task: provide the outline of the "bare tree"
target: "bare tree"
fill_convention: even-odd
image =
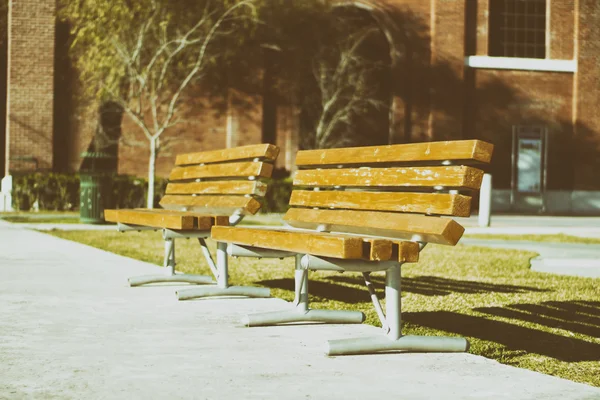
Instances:
[[[318,148],[341,147],[356,143],[356,132],[353,132],[353,123],[358,118],[368,118],[368,114],[374,109],[380,109],[388,107],[387,103],[379,99],[377,91],[369,77],[384,67],[382,63],[371,60],[362,55],[365,43],[372,37],[381,33],[377,27],[370,26],[351,33],[333,46],[329,45],[323,46],[321,51],[316,56],[313,63],[313,71],[320,93],[320,108],[315,126],[315,133],[313,147]]]
[[[112,37],[111,41],[118,59],[125,66],[120,88],[116,90],[108,85],[104,88],[116,102],[122,106],[125,113],[141,129],[149,143],[150,151],[148,169],[148,183],[147,208],[153,208],[156,159],[161,147],[160,138],[163,133],[178,122],[177,112],[181,102],[181,97],[187,88],[201,77],[208,62],[208,47],[217,37],[231,35],[234,31],[233,24],[251,18],[255,13],[254,0],[245,0],[236,2],[224,11],[211,10],[208,3],[196,23],[183,32],[171,22],[165,4],[152,0],[152,11],[146,21],[142,22],[136,35],[132,37]],[[250,16],[237,11],[242,8],[250,9]]]

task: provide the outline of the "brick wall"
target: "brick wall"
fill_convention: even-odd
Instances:
[[[180,122],[163,133],[160,139],[161,148],[156,162],[156,175],[162,177],[167,177],[173,167],[176,155],[182,153],[213,150],[227,147],[227,133],[228,119],[232,128],[230,146],[237,146],[257,143],[261,143],[261,99],[257,97],[247,97],[238,92],[235,101],[229,102],[229,110],[225,100],[212,99],[212,103],[207,99],[199,97],[189,97],[183,100],[178,115]],[[145,177],[147,175],[149,154],[149,143],[142,131],[128,116],[123,115],[122,134],[118,147],[118,173]],[[93,135],[89,137],[87,145],[91,142]],[[81,143],[83,149],[87,143]]]
[[[574,105],[575,113],[575,151],[576,151],[574,183],[576,190],[600,190],[600,179],[597,174],[600,169],[600,35],[600,3],[596,0],[578,0],[579,9],[577,13],[577,20],[576,28],[578,71],[575,76],[576,82],[574,87],[575,95]]]
[[[549,58],[556,59],[572,59],[574,55],[574,37],[575,15],[575,5],[573,1],[557,1],[555,0],[550,2],[549,43]]]
[[[489,52],[489,44],[488,40],[489,36],[489,0],[477,0],[477,5],[476,16],[477,20],[476,37],[476,55],[487,56]]]
[[[156,175],[162,177],[167,177],[173,167],[176,155],[182,153],[212,150],[226,147],[226,111],[215,106],[211,107],[205,99],[198,98],[194,99],[187,99],[182,103],[186,105],[180,109],[179,117],[181,122],[170,128],[161,135],[160,142],[161,146],[156,163]],[[146,177],[148,172],[149,148],[149,142],[141,130],[128,116],[124,114],[122,128],[122,136],[119,142],[118,151],[118,173]]]
[[[556,59],[577,58],[579,67],[577,74],[522,71],[503,71],[464,69],[464,55],[488,55],[488,34],[489,0],[371,0],[397,27],[392,33],[400,58],[392,77],[397,142],[452,139],[471,136],[496,142],[496,153],[494,158],[495,182],[496,187],[508,187],[510,178],[510,153],[512,125],[541,124],[548,127],[551,137],[550,189],[600,189],[600,183],[595,172],[600,169],[600,5],[596,0],[550,1],[549,57]],[[54,0],[14,0],[13,5],[13,21],[10,28],[12,38],[9,96],[11,100],[8,126],[11,157],[35,156],[40,168],[52,168],[52,88]],[[229,144],[233,146],[260,142],[262,138],[262,100],[261,96],[249,97],[238,93],[227,111],[227,100],[212,103],[202,98],[191,98],[185,101],[184,121],[163,135],[164,146],[157,163],[158,176],[168,176],[176,153],[215,149],[227,146],[228,122],[230,131]],[[143,176],[147,173],[148,144],[140,129],[124,116],[122,128],[123,138],[119,145],[119,172]],[[87,149],[94,137],[97,121],[97,105],[84,105],[76,114],[75,131],[71,138],[70,168],[77,171],[81,162],[79,153]],[[276,141],[283,150],[277,165],[290,167],[297,144],[297,113],[278,104]],[[20,161],[11,163],[11,170],[31,169],[34,164]]]
[[[600,188],[600,181],[594,175],[600,168],[600,119],[597,114],[600,107],[600,4],[593,0],[569,2],[554,0],[549,2],[548,59],[578,59],[580,69],[576,74],[528,71],[480,70],[464,68],[464,56],[472,54],[488,56],[489,14],[489,0],[481,0],[465,3],[470,0],[433,0],[425,1],[403,0],[378,0],[377,4],[383,3],[396,9],[401,17],[406,32],[418,31],[417,39],[407,43],[418,53],[405,58],[394,77],[398,82],[409,81],[399,92],[402,101],[395,111],[397,120],[410,120],[411,135],[396,134],[406,140],[437,140],[475,137],[493,141],[496,145],[493,169],[496,175],[495,186],[507,188],[510,184],[512,129],[514,125],[544,125],[550,134],[549,154],[548,189],[577,190]],[[406,129],[407,124],[397,124],[397,129]]]
[[[514,125],[540,125],[546,127],[549,133],[549,154],[548,189],[572,189],[572,165],[573,134],[572,123],[572,99],[573,75],[568,73],[525,71],[476,70],[475,85],[471,93],[475,107],[469,113],[470,118],[474,118],[474,131],[469,135],[495,143],[494,156],[492,162],[492,172],[494,176],[494,187],[502,189],[510,189],[512,140],[512,131]]]
[[[432,31],[432,62],[431,89],[432,103],[430,121],[430,137],[434,140],[448,140],[462,137],[463,131],[464,93],[465,88],[464,79],[465,68],[464,64],[465,46],[465,5],[464,0],[434,0],[433,5],[433,11],[434,15]]]
[[[550,51],[546,58],[559,59],[572,59],[573,55],[574,39],[575,3],[575,1],[551,0],[549,13],[550,19],[548,25],[550,29],[549,34]],[[476,55],[486,56],[489,55],[489,4],[490,0],[477,0],[472,3],[476,9],[477,28],[476,31]]]
[[[7,168],[10,173],[33,169],[50,170],[53,166],[53,85],[56,0],[14,0],[10,2],[9,15],[8,103],[7,112]]]

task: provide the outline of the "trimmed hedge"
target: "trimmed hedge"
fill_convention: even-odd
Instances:
[[[13,207],[17,210],[27,210],[31,209],[37,200],[40,209],[47,210],[72,210],[78,207],[79,199],[79,179],[78,175],[69,174],[47,173],[32,173],[25,175],[18,175],[13,177]]]
[[[78,174],[44,173],[34,173],[13,177],[13,207],[18,210],[30,210],[36,201],[40,210],[51,210],[62,211],[77,210],[79,206],[79,189],[80,183]],[[146,179],[123,175],[107,176],[105,208],[134,208],[145,207],[146,203],[147,183]],[[157,205],[166,188],[167,179],[155,178],[155,205]]]
[[[288,203],[291,195],[292,187],[292,177],[287,177],[285,178],[276,178],[269,182],[269,186],[261,209],[261,213],[285,213],[289,207]]]
[[[78,174],[47,173],[33,173],[24,175],[18,175],[13,178],[13,207],[18,210],[30,210],[36,201],[40,210],[51,210],[62,211],[77,210],[79,206],[79,187],[80,183]],[[141,208],[146,207],[147,179],[124,175],[108,176],[105,189],[107,193],[104,206],[108,208]],[[269,188],[261,212],[286,212],[291,191],[292,180],[284,173],[277,170],[277,176],[269,184]],[[167,180],[156,177],[155,182],[155,190],[154,203],[156,207],[166,188]]]

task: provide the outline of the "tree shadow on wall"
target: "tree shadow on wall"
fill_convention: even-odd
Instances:
[[[572,189],[574,180],[581,182],[578,187],[584,189],[594,189],[593,167],[583,169],[574,177],[572,164],[587,162],[600,167],[598,132],[590,126],[580,122],[573,126],[572,103],[568,93],[573,83],[563,74],[522,71],[500,71],[476,69],[464,66],[464,56],[476,55],[477,37],[477,2],[465,2],[465,36],[458,35],[456,40],[464,40],[464,52],[457,52],[461,45],[450,48],[447,38],[435,36],[435,40],[440,42],[432,55],[429,17],[407,6],[378,2],[372,12],[391,44],[391,61],[388,85],[395,99],[394,110],[395,118],[392,143],[465,139],[481,139],[495,144],[494,156],[488,169],[494,176],[494,187],[509,188],[512,165],[512,133],[516,126],[542,126],[549,133],[547,190]],[[556,91],[565,86],[565,96],[556,96]]]
[[[86,171],[96,171],[108,173],[117,173],[118,167],[118,159],[119,143],[122,133],[122,124],[124,111],[121,105],[113,101],[108,101],[101,104],[98,111],[97,127],[94,135],[83,158],[81,166],[81,170]]]

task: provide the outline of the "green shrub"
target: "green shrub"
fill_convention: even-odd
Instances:
[[[289,175],[290,172],[280,169],[274,171],[272,180],[268,182],[269,185],[261,212],[268,213],[284,213],[288,210],[292,187],[292,179]]]
[[[80,183],[78,174],[42,173],[33,173],[13,177],[13,206],[18,210],[30,210],[37,201],[40,210],[54,210],[58,211],[75,210],[79,208],[79,189]],[[104,191],[106,208],[138,208],[146,206],[147,181],[142,178],[124,175],[106,176]],[[158,202],[163,195],[166,187],[167,179],[156,178],[154,202],[157,207]]]
[[[77,207],[79,198],[79,177],[75,174],[43,173],[33,173],[28,175],[15,176],[13,184],[13,204],[16,209],[21,210],[27,210],[31,209],[37,200],[40,209],[47,210],[71,210]]]
[[[13,206],[18,210],[30,210],[36,201],[40,210],[51,210],[60,211],[77,210],[79,206],[79,189],[80,183],[78,174],[44,173],[32,173],[14,177],[13,188]],[[104,208],[144,208],[146,205],[147,179],[124,175],[113,175],[106,177],[104,188]],[[260,212],[273,213],[283,213],[287,211],[292,187],[292,180],[287,172],[283,170],[276,170],[273,178],[269,183],[269,187]],[[155,184],[154,206],[159,207],[158,203],[165,192],[168,180],[156,177]]]

